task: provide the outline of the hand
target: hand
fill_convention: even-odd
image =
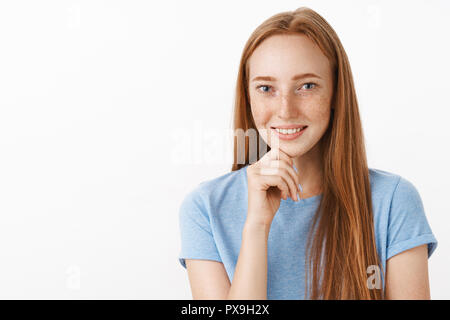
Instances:
[[[299,191],[299,179],[293,167],[293,159],[281,150],[277,149],[271,149],[258,161],[247,167],[248,191],[248,205],[247,222],[255,223],[270,226],[275,214],[279,208],[282,197],[285,201],[289,197],[296,201],[299,200],[297,194]]]

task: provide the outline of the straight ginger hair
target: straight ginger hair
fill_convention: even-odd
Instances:
[[[329,126],[319,142],[323,161],[322,198],[313,219],[307,242],[307,257],[305,261],[305,299],[308,293],[310,299],[332,299],[373,300],[384,299],[384,288],[369,288],[369,266],[376,266],[384,274],[376,248],[370,182],[362,127],[350,64],[344,49],[336,33],[323,17],[307,7],[301,7],[293,11],[283,12],[272,16],[255,29],[245,45],[241,58],[237,80],[234,110],[234,132],[241,128],[245,133],[249,129],[257,130],[252,116],[248,93],[249,73],[247,61],[260,43],[272,35],[283,34],[300,34],[305,35],[318,46],[331,63],[334,89],[331,101],[333,107]],[[234,138],[234,159],[231,171],[238,170],[249,164],[249,140],[247,135],[243,146]],[[237,163],[239,152],[243,148],[245,155],[245,163]],[[261,142],[261,136],[257,133],[257,141]],[[264,155],[258,152],[258,160]],[[265,145],[267,151],[271,148]]]

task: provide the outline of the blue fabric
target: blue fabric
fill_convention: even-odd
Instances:
[[[181,238],[181,249],[178,260],[185,269],[185,259],[204,259],[222,262],[231,282],[239,254],[242,238],[242,230],[246,219],[247,209],[247,179],[246,166],[240,169],[201,183],[184,198],[179,210],[179,223]],[[412,183],[398,175],[377,169],[370,169],[369,174],[371,186],[377,250],[385,269],[387,259],[404,251],[423,244],[428,244],[428,258],[437,247],[437,242],[428,223],[419,193]],[[268,239],[268,299],[304,299],[305,283],[305,257],[306,242],[310,223],[323,195],[319,195],[296,202],[290,199],[281,200],[280,207],[273,220]],[[384,277],[381,282],[384,288]]]

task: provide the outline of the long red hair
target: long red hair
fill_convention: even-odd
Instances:
[[[376,265],[385,277],[376,248],[370,182],[362,127],[350,64],[344,49],[336,33],[323,17],[309,8],[302,7],[290,12],[282,12],[271,17],[265,21],[252,33],[245,46],[241,58],[237,80],[234,113],[234,130],[241,129],[246,133],[249,128],[257,131],[251,112],[248,94],[248,66],[247,61],[259,44],[270,36],[278,34],[303,34],[316,43],[332,65],[334,87],[330,125],[319,143],[322,151],[323,171],[322,198],[313,219],[307,242],[307,257],[305,261],[306,277],[305,299],[308,294],[310,299],[384,299],[384,289],[369,288],[367,268]],[[246,136],[244,147],[238,139],[234,140],[234,160],[232,172],[249,164],[249,140]],[[244,151],[246,161],[237,161],[241,147]],[[261,139],[258,134],[258,144],[261,149]],[[271,149],[265,144],[265,150]]]

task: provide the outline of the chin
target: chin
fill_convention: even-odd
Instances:
[[[303,149],[298,146],[289,146],[281,145],[280,148],[282,151],[292,158],[295,158],[303,155],[306,153]]]

